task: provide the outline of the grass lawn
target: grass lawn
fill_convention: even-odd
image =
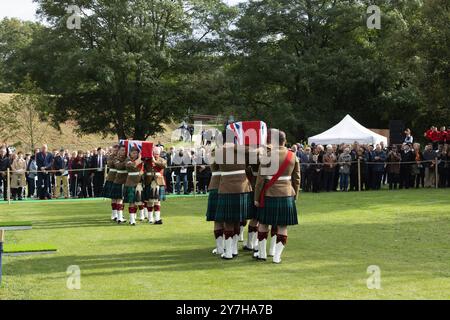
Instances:
[[[133,227],[110,223],[110,202],[101,200],[78,201],[30,202],[8,204],[0,203],[0,221],[31,221],[34,229],[27,231],[6,231],[6,244],[50,243],[58,249],[56,254],[15,257],[4,257],[3,282],[0,292],[0,299],[434,299],[450,299],[450,190],[409,190],[411,191],[317,194],[302,194],[298,202],[301,224],[290,229],[288,244],[281,265],[254,262],[248,253],[242,252],[234,261],[223,261],[210,253],[214,245],[211,224],[205,221],[206,197],[172,198],[163,203],[164,224],[160,226],[140,225]],[[67,268],[75,264],[81,269],[81,290],[67,290]],[[368,290],[366,283],[368,278],[367,269],[371,264],[381,268],[381,290]]]

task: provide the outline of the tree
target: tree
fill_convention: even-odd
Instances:
[[[51,111],[54,123],[70,119],[76,120],[81,133],[114,133],[120,138],[145,139],[163,130],[164,123],[184,116],[189,107],[195,108],[203,96],[196,80],[215,68],[214,54],[221,43],[219,35],[225,31],[235,11],[218,0],[128,0],[106,1],[99,0],[57,1],[39,0],[39,13],[51,25],[37,34],[32,45],[27,50],[27,65],[33,77],[43,89],[57,97],[56,109]],[[67,29],[67,20],[71,14],[65,11],[69,4],[78,5],[82,13],[81,30]]]
[[[5,93],[12,92],[19,87],[26,74],[22,64],[23,58],[22,54],[24,49],[31,43],[34,32],[40,28],[38,23],[23,21],[16,19],[3,18],[0,22],[0,92]]]
[[[8,102],[0,104],[0,109],[1,113],[0,120],[1,135],[7,141],[13,139],[15,144],[23,146],[27,150],[33,150],[38,142],[42,141],[45,137],[50,126],[46,121],[46,112],[52,102],[52,98],[45,95],[43,91],[37,87],[35,83],[31,81],[29,77],[26,77],[24,82],[18,90],[18,94],[15,94]]]

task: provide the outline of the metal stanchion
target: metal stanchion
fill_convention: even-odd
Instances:
[[[197,174],[197,166],[195,163],[194,168],[193,175],[192,177],[193,181],[194,193],[194,197],[196,197],[197,193],[197,178],[196,180]]]
[[[438,160],[436,157],[435,162],[435,188],[438,189],[439,183],[438,165]]]
[[[11,169],[7,168],[7,175],[6,186],[3,186],[7,188],[7,196],[8,204],[11,204],[11,196],[10,181],[11,183],[10,178],[10,170]]]
[[[358,159],[358,191],[361,191],[362,188],[361,183],[361,162],[359,158]]]

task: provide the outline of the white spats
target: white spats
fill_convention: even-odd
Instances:
[[[132,225],[136,225],[136,214],[134,213],[130,213],[130,219],[129,224]]]
[[[123,218],[123,212],[122,210],[118,210],[118,214],[117,221],[119,223],[123,223],[127,221]]]
[[[234,235],[232,238],[232,254],[233,256],[237,256],[238,254],[238,245],[239,235]]]
[[[153,224],[155,222],[154,217],[154,213],[153,211],[149,211],[148,214],[149,215],[148,219],[150,224]]]
[[[256,252],[254,256],[259,259],[267,260],[267,239],[265,239],[260,241],[259,240],[259,245],[258,252]]]
[[[269,251],[269,256],[273,257],[275,253],[275,249],[277,238],[277,236],[275,235],[271,237],[271,239]]]
[[[140,221],[144,221],[145,219],[145,212],[144,214],[145,210],[146,209],[142,209],[138,212],[140,212]]]
[[[240,228],[239,241],[242,242],[244,241],[244,226],[240,226]]]
[[[253,250],[255,249],[255,240],[257,240],[257,232],[255,232],[251,231],[253,232],[248,232],[248,235],[246,247]]]
[[[221,257],[225,259],[233,259],[233,254],[232,256],[233,248],[233,237],[230,237],[224,241],[225,246],[224,248],[225,252],[223,253]]]
[[[273,258],[273,262],[276,263],[281,263],[281,256],[283,251],[285,247],[282,242],[277,242],[275,246],[275,250]]]
[[[157,222],[161,221],[161,215],[160,211],[155,211],[155,222]]]
[[[116,221],[118,217],[118,213],[117,210],[113,209],[115,210],[112,210],[111,220],[114,221]]]
[[[225,237],[221,236],[217,238],[216,239],[216,247],[215,252],[213,251],[214,254],[222,255],[224,252],[224,238]]]
[[[148,219],[149,213],[148,212],[148,208],[146,207],[144,207],[144,219]]]

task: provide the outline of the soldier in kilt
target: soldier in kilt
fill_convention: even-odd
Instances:
[[[145,160],[144,165],[145,174],[144,183],[144,195],[143,197],[147,207],[149,216],[149,223],[162,224],[161,213],[161,201],[165,201],[166,198],[165,193],[165,187],[164,170],[167,166],[166,160],[160,157],[161,149],[160,147],[154,147],[153,152],[153,158]]]
[[[130,225],[135,226],[136,224],[137,203],[141,203],[141,193],[137,188],[141,181],[142,174],[143,168],[143,164],[140,158],[138,149],[132,148],[130,152],[129,158],[126,164],[126,169],[128,173],[126,181],[124,187],[124,203],[127,203],[130,217],[129,222]]]
[[[219,166],[212,158],[211,164],[211,168],[212,176],[208,188],[208,202],[206,216],[206,221],[214,221],[214,235],[216,244],[216,248],[213,250],[213,254],[222,255],[224,252],[224,226],[223,222],[216,221],[216,213],[218,197],[218,190],[220,182],[221,174]],[[214,151],[213,154],[214,157]]]
[[[257,251],[258,244],[258,240],[257,236],[258,230],[257,209],[252,202],[252,209],[249,214],[248,218],[250,219],[248,226],[247,244],[244,244],[243,249],[247,251],[253,251],[251,252]],[[256,183],[256,178],[258,174],[259,168],[259,163],[254,164],[250,164],[247,168],[247,175],[250,182],[253,190],[254,190]],[[259,154],[257,150],[253,150],[249,153],[256,152],[256,161],[259,162],[258,158]],[[243,231],[243,227],[241,225],[241,235]],[[251,197],[254,198],[254,192]],[[252,159],[252,157],[249,158]]]
[[[111,220],[113,221],[117,221],[118,214],[117,211],[117,205],[115,201],[111,198],[111,194],[113,183],[115,179],[116,173],[117,170],[114,167],[114,162],[117,156],[119,147],[118,145],[114,145],[112,151],[112,152],[109,156],[107,161],[107,165],[109,169],[104,186],[103,191],[103,197],[111,199],[111,205],[112,211]]]
[[[117,170],[114,181],[111,188],[111,199],[116,203],[117,217],[117,223],[123,223],[127,221],[123,217],[123,211],[124,207],[123,202],[123,186],[126,182],[128,173],[126,169],[127,158],[125,146],[119,146],[118,154],[113,163],[114,168]]]
[[[255,189],[255,206],[258,207],[258,218],[259,224],[258,231],[259,249],[255,256],[258,260],[267,260],[267,252],[266,252],[268,233],[268,226],[276,227],[276,244],[274,250],[273,263],[281,263],[281,255],[286,245],[287,239],[287,225],[298,225],[296,202],[295,201],[299,190],[300,182],[300,166],[297,157],[289,150],[285,147],[286,141],[286,137],[285,133],[276,129],[271,129],[269,133],[269,143],[273,144],[267,154],[267,158],[263,160],[258,174]]]
[[[215,221],[224,223],[225,251],[221,258],[229,260],[238,255],[238,242],[240,231],[240,223],[247,219],[252,209],[252,188],[247,176],[246,171],[248,160],[248,147],[240,146],[230,142],[226,142],[222,147],[218,149],[220,153],[216,153],[216,161],[219,162],[219,168],[221,175],[218,191],[218,195],[216,217]],[[226,129],[226,141],[233,141],[234,137],[234,133]]]

